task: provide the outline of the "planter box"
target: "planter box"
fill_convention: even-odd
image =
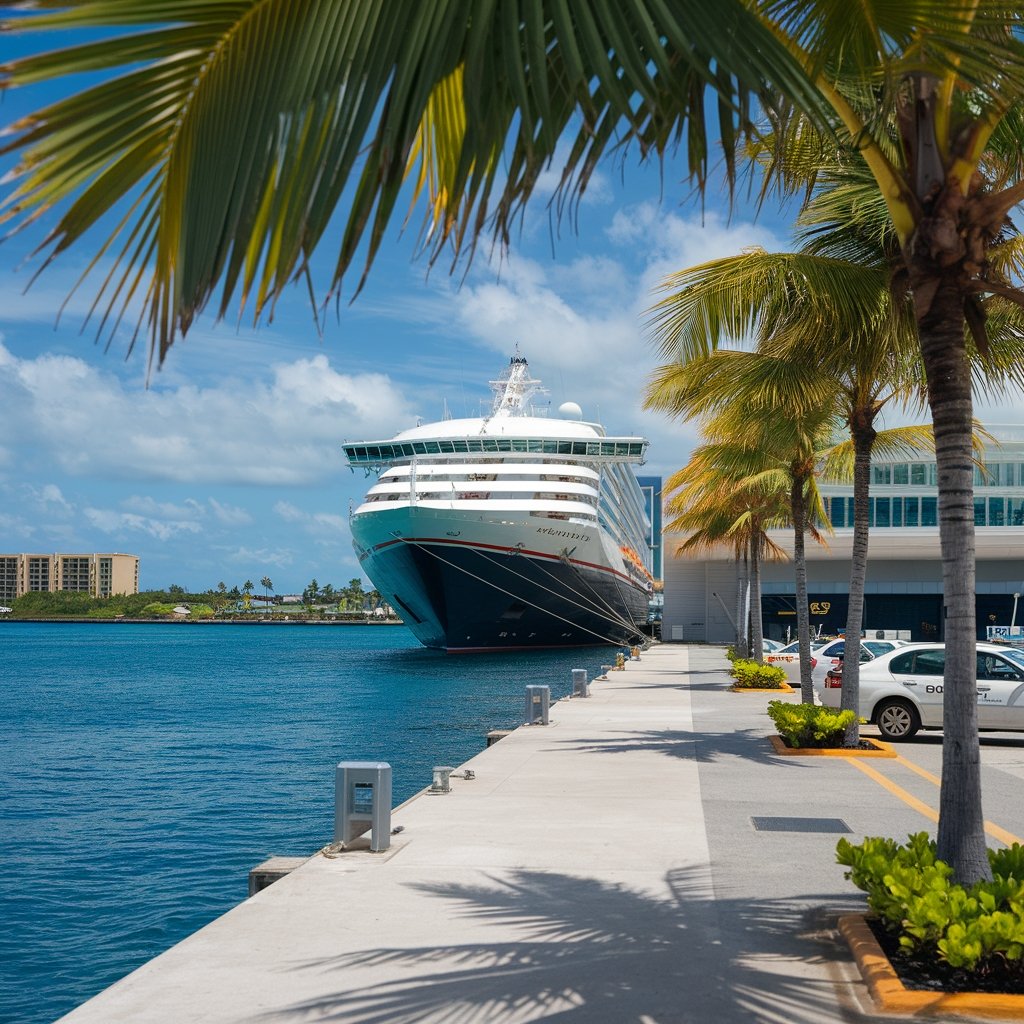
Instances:
[[[745,687],[734,684],[728,688],[731,692],[744,693],[791,693],[795,692],[794,688],[787,683],[783,682],[779,687]]]
[[[908,989],[902,982],[877,941],[865,918],[859,914],[839,918],[838,927],[849,946],[863,978],[879,1010],[889,1012],[935,1017],[941,1014],[950,1014],[1003,1019],[1024,1019],[1024,996],[994,993],[962,992],[953,993]]]
[[[874,757],[879,758],[897,758],[897,753],[889,745],[879,740],[870,739],[861,741],[871,744],[871,749],[851,749],[840,747],[810,748],[789,748],[780,735],[772,735],[768,738],[777,754],[788,756]]]

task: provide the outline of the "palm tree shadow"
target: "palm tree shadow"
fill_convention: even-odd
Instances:
[[[700,763],[711,763],[726,758],[736,757],[762,765],[780,765],[794,769],[810,767],[796,759],[776,754],[765,734],[755,729],[739,729],[723,732],[676,730],[667,729],[655,731],[637,731],[599,739],[578,738],[566,742],[581,753],[604,754],[631,754],[641,751],[649,751],[669,757],[695,760]]]
[[[437,921],[457,919],[460,933],[475,936],[466,942],[369,950],[290,965],[288,969],[336,976],[338,987],[329,994],[265,1014],[264,1020],[348,1021],[363,1024],[509,1024],[533,1020],[688,1022],[743,1022],[784,1021],[800,1024],[837,1019],[835,987],[826,976],[807,977],[806,962],[841,955],[831,942],[818,937],[822,925],[808,911],[808,901],[819,906],[826,898],[812,895],[798,900],[716,900],[710,890],[708,871],[701,869],[671,871],[657,895],[620,884],[542,871],[518,871],[483,877],[480,884],[441,883],[410,886],[417,896],[442,905],[433,908]],[[388,979],[359,984],[359,978],[384,973]]]

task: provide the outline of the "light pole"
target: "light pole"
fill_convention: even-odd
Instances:
[[[1010,626],[1012,630],[1015,625],[1015,621],[1017,609],[1017,603],[1020,596],[1020,592],[1014,592],[1013,597],[1013,606]]]

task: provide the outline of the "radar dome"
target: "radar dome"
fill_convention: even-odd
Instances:
[[[581,407],[576,402],[567,401],[560,405],[558,411],[560,416],[567,419],[572,419],[581,420],[583,415]]]

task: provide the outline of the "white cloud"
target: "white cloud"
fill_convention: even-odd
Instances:
[[[248,511],[242,508],[221,503],[213,498],[209,498],[208,503],[216,519],[223,524],[229,526],[244,526],[253,523],[253,517]]]
[[[287,549],[272,549],[268,548],[254,549],[241,547],[229,553],[227,557],[232,562],[238,565],[249,564],[253,582],[257,582],[257,574],[261,576],[266,574],[268,566],[285,569],[291,566],[294,561],[294,552]]]
[[[129,512],[120,512],[110,509],[84,508],[83,514],[90,525],[101,532],[111,535],[127,536],[133,533],[142,533],[162,541],[166,541],[180,534],[201,534],[202,528],[198,523],[190,521],[173,521],[159,520]]]
[[[156,385],[147,391],[138,383],[126,383],[105,367],[96,369],[77,357],[52,354],[18,359],[0,343],[0,408],[15,410],[23,449],[33,447],[33,460],[47,459],[69,475],[174,481],[181,483],[243,483],[271,486],[295,485],[326,481],[344,467],[340,440],[393,432],[396,424],[413,422],[414,413],[402,394],[386,375],[379,373],[345,374],[334,370],[325,354],[278,364],[260,378],[227,378],[211,387]]]
[[[347,517],[335,513],[315,512],[307,512],[286,501],[278,501],[273,507],[273,512],[286,522],[296,524],[309,535],[323,537],[330,541],[349,540],[349,529]]]

